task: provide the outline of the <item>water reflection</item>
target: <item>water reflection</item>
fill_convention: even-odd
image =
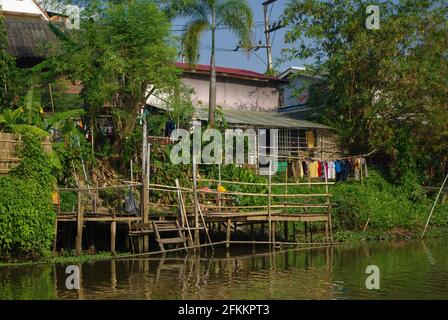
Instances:
[[[168,255],[164,257],[135,258],[78,264],[81,274],[81,290],[68,290],[65,286],[67,275],[65,271],[66,265],[40,265],[21,267],[0,268],[0,299],[7,299],[363,299],[367,298],[380,299],[448,299],[448,252],[446,248],[448,241],[433,241],[425,243],[420,241],[407,242],[375,243],[338,247],[324,247],[311,249],[270,251],[266,248],[233,248],[230,253],[220,249],[190,255]],[[365,285],[366,276],[365,269],[370,264],[378,265],[381,271],[381,290],[366,290]]]
[[[65,265],[54,266],[56,297],[62,299],[227,299],[231,297],[236,299],[295,298],[283,293],[284,289],[289,287],[309,292],[309,299],[325,299],[332,298],[330,289],[332,269],[332,259],[334,248],[328,247],[319,249],[306,250],[259,252],[246,254],[242,253],[229,255],[219,250],[205,254],[191,254],[184,256],[169,256],[157,258],[140,258],[89,263],[81,265],[81,289],[75,292],[65,289]],[[300,270],[308,276],[302,277],[296,273]]]

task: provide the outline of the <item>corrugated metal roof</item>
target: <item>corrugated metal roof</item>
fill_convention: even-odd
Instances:
[[[6,32],[8,41],[8,46],[7,50],[12,56],[23,58],[43,58],[49,55],[48,45],[58,40],[55,35],[51,30],[48,22],[36,20],[18,19],[8,17],[4,19]]]
[[[267,80],[283,82],[287,82],[290,80],[281,79],[277,77],[263,74],[251,70],[232,68],[226,67],[216,66],[216,71],[218,75],[230,77],[245,77],[263,80]],[[210,65],[201,64],[197,64],[191,67],[187,63],[177,62],[176,66],[181,69],[185,72],[198,73],[205,73],[210,74]]]
[[[323,129],[333,129],[331,127],[321,124],[305,120],[298,119],[291,117],[286,114],[275,112],[248,111],[244,110],[239,110],[223,109],[222,111],[227,123],[231,124],[246,125],[251,125],[259,127],[272,128],[300,128]],[[208,120],[208,109],[197,108],[196,111],[196,117],[200,120]]]

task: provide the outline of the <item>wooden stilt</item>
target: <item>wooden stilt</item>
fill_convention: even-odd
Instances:
[[[285,241],[288,241],[288,223],[289,222],[285,221],[283,226],[284,228],[284,237]]]
[[[231,219],[227,219],[227,223],[226,240],[226,248],[228,249],[230,247],[230,243],[231,227]]]
[[[304,234],[305,242],[307,242],[308,236],[308,222],[304,222]]]
[[[83,226],[84,220],[83,222],[84,212],[84,207],[82,203],[81,191],[78,191],[78,199],[77,226],[76,247],[76,255],[81,255],[82,253],[82,244]]]
[[[58,222],[56,217],[55,222],[54,236],[53,247],[53,255],[55,255],[57,250],[57,240],[58,226]]]
[[[116,243],[116,223],[114,220],[111,224],[111,253],[114,255],[116,252],[116,247],[115,249]]]
[[[313,243],[313,226],[311,222],[310,223],[309,227],[310,237],[310,242]]]

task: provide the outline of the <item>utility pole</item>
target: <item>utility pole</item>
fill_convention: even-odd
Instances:
[[[270,39],[269,25],[268,8],[269,5],[277,1],[278,0],[268,0],[264,2],[263,3],[264,18],[265,34],[266,43],[267,63],[267,73],[271,72],[272,68],[272,49]]]

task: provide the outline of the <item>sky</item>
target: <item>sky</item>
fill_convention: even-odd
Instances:
[[[251,53],[242,50],[235,52],[238,41],[236,36],[229,30],[217,30],[216,53],[216,65],[220,66],[243,69],[247,69],[261,73],[265,73],[267,69],[267,56],[266,49],[261,48],[257,51],[251,51]],[[271,41],[274,69],[280,73],[292,66],[304,66],[305,61],[291,61],[280,63],[278,61],[282,56],[281,50],[287,46],[284,43],[284,38],[287,28],[283,28],[271,33]],[[246,0],[251,7],[254,15],[253,39],[256,45],[260,40],[264,46],[265,43],[263,7],[262,3],[266,0]],[[291,0],[277,0],[268,6],[268,14],[270,23],[278,22],[287,4]],[[209,64],[210,60],[211,33],[207,32],[202,35],[200,42],[201,44],[200,57],[198,63],[205,64]],[[172,21],[172,26],[173,34],[179,36],[187,20],[179,18]],[[81,4],[90,0],[64,0],[72,3]],[[38,0],[44,3],[50,3],[56,0]]]
[[[238,41],[234,34],[228,30],[217,30],[216,53],[216,65],[220,66],[251,70],[262,73],[266,72],[267,66],[267,56],[266,49],[260,49],[257,51],[252,51],[248,56],[247,51],[233,51],[237,45]],[[296,60],[283,63],[276,65],[276,61],[282,57],[281,50],[285,47],[284,38],[287,29],[284,28],[271,33],[271,40],[274,69],[281,72],[292,66],[303,66],[305,62]],[[263,45],[265,44],[264,25],[263,8],[262,3],[266,0],[247,0],[251,6],[254,16],[254,24],[255,26],[253,30],[255,43],[261,40]],[[207,31],[201,38],[201,46],[199,63],[204,64],[209,64],[210,60],[211,33]],[[283,12],[288,0],[278,0],[270,5],[268,11],[270,23],[278,21]],[[172,27],[174,35],[180,35],[179,29],[181,30],[186,20],[182,19],[175,19]]]

